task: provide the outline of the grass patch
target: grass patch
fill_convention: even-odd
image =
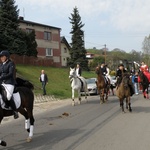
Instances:
[[[47,95],[53,95],[57,98],[63,99],[72,97],[71,96],[71,92],[70,81],[68,77],[69,77],[69,73],[70,69],[68,68],[60,68],[48,67],[38,66],[20,65],[16,65],[17,72],[17,76],[19,76],[27,80],[28,80],[33,83],[35,88],[34,91],[35,94],[42,94],[42,90],[41,88],[42,86],[40,80],[39,82],[40,73],[41,75],[41,70],[45,70],[46,75],[47,73],[48,79],[48,83],[46,86]],[[82,76],[86,78],[95,77],[97,77],[96,76],[95,72],[91,72],[83,71]]]

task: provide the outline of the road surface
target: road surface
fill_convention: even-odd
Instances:
[[[142,95],[134,96],[132,98],[132,106],[133,112],[131,113],[128,112],[124,114],[121,111],[118,100],[116,96],[109,96],[109,102],[105,104],[99,104],[99,96],[92,96],[88,98],[90,102],[86,103],[83,99],[82,105],[71,106],[71,101],[66,100],[65,102],[59,101],[51,103],[51,102],[40,104],[35,104],[35,120],[36,118],[35,127],[33,140],[31,143],[27,143],[25,139],[26,139],[28,135],[24,128],[24,121],[21,115],[18,120],[11,120],[7,118],[2,123],[0,133],[0,137],[7,142],[8,146],[6,147],[0,147],[0,149],[11,150],[76,150],[139,150],[150,150],[150,100],[144,99]]]

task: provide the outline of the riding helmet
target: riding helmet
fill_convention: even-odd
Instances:
[[[4,50],[0,52],[0,58],[2,56],[6,56],[8,59],[10,57],[10,53],[6,50]]]

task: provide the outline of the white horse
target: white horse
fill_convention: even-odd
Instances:
[[[90,95],[87,88],[87,83],[85,79],[85,78],[80,76],[79,78],[76,74],[75,68],[70,68],[70,72],[69,77],[71,83],[72,91],[72,105],[75,106],[74,95],[76,90],[78,94],[78,98],[79,102],[77,103],[81,104],[81,91],[82,89],[85,93],[85,98],[87,101],[87,92],[89,96],[90,96]]]

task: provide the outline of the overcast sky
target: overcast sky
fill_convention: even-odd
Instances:
[[[71,36],[70,32],[71,30],[71,26],[69,18],[73,12],[75,6],[78,8],[82,23],[86,25],[83,28],[85,35],[85,48],[91,48],[95,47],[99,49],[103,48],[105,43],[109,50],[113,50],[115,48],[119,48],[128,52],[132,50],[141,51],[142,49],[142,43],[145,37],[150,34],[150,0],[15,0],[19,10],[20,10],[19,15],[24,17],[26,21],[27,20],[52,26],[58,27],[62,29],[61,36],[65,36],[68,42],[71,43]]]

